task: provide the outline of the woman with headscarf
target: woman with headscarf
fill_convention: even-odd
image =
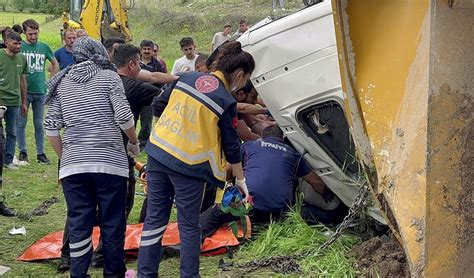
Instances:
[[[129,154],[135,156],[139,151],[137,136],[135,132],[133,116],[125,96],[123,85],[114,65],[108,60],[107,52],[101,43],[88,37],[80,37],[73,46],[73,57],[76,63],[67,67],[47,82],[48,90],[47,103],[49,107],[45,120],[45,128],[49,141],[60,159],[59,179],[62,185],[68,209],[71,265],[70,273],[72,277],[86,277],[92,254],[92,230],[96,220],[97,208],[103,244],[104,260],[104,277],[111,276],[123,277],[126,270],[124,262],[124,237],[126,225],[125,213],[126,193],[128,173],[128,162],[121,133],[122,129],[129,139],[127,149]],[[63,139],[59,134],[64,129]]]

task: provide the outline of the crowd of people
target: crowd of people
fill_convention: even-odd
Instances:
[[[169,75],[167,64],[159,55],[159,45],[150,40],[143,40],[138,47],[117,38],[107,39],[102,43],[91,38],[82,30],[64,30],[63,35],[64,46],[53,53],[48,45],[39,41],[39,24],[33,20],[26,20],[21,26],[2,29],[3,42],[0,52],[0,110],[1,124],[5,123],[5,137],[0,127],[0,178],[3,168],[14,170],[30,162],[25,142],[28,110],[32,108],[37,159],[38,163],[51,164],[44,152],[44,133],[60,161],[58,173],[67,205],[67,216],[59,271],[70,271],[71,277],[86,277],[90,264],[103,267],[104,276],[123,277],[127,271],[124,260],[124,238],[127,219],[134,205],[135,183],[134,158],[143,150],[147,155],[147,197],[143,205],[144,221],[138,256],[138,277],[157,277],[162,253],[161,241],[174,203],[177,209],[180,244],[180,272],[183,277],[199,277],[199,257],[202,237],[210,235],[221,225],[236,218],[220,210],[220,198],[230,180],[243,196],[242,202],[254,202],[250,217],[254,223],[266,223],[282,217],[294,200],[296,179],[303,178],[327,203],[334,198],[320,177],[315,174],[291,145],[285,141],[283,133],[273,119],[249,79],[256,65],[252,55],[243,50],[236,38],[248,30],[246,20],[239,21],[239,29],[231,36],[231,26],[227,25],[212,40],[210,54],[198,53],[192,37],[182,38],[179,43],[183,56],[175,61]],[[331,223],[338,220],[340,210],[327,211],[311,204],[305,204],[304,216],[309,221]],[[100,225],[101,235],[99,247],[93,250],[91,234],[95,225]],[[0,194],[0,214],[13,217],[16,211],[6,206]],[[16,143],[19,149],[18,162],[15,158]],[[52,77],[46,82],[45,71]],[[140,131],[135,131],[140,120]]]

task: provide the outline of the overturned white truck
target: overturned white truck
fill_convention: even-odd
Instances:
[[[330,2],[325,2],[304,9],[298,12],[273,21],[267,18],[252,28],[238,39],[245,50],[253,55],[256,61],[256,68],[251,79],[260,96],[289,140],[300,153],[304,153],[304,159],[346,206],[351,206],[361,187],[364,177],[360,175],[361,170],[357,161],[355,148],[343,110],[344,95],[342,91],[337,52],[334,20]],[[303,183],[299,188],[306,193],[306,198],[312,198],[321,208],[332,209],[336,207],[338,200],[326,204],[318,194],[309,189],[309,185]],[[376,206],[368,206],[368,214],[381,223],[386,223]]]

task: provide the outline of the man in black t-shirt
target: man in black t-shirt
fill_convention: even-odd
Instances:
[[[118,67],[117,72],[121,78],[124,86],[126,97],[129,103],[136,124],[140,114],[140,111],[146,106],[150,106],[154,97],[159,94],[161,90],[150,84],[136,79],[140,70],[140,50],[136,47],[130,44],[124,44],[116,48],[113,60],[114,64]],[[133,158],[129,158],[130,175],[129,180],[129,193],[127,197],[127,217],[132,208],[136,182],[134,174],[134,168],[135,162]]]
[[[145,106],[150,106],[154,97],[158,95],[161,90],[150,84],[136,79],[141,69],[140,66],[140,49],[130,44],[122,44],[115,49],[113,59],[114,64],[117,66],[117,71],[122,81],[124,88],[126,97],[133,115],[135,123],[135,127],[141,111]],[[129,164],[129,173],[126,203],[126,215],[127,219],[133,207],[136,181],[134,169],[135,161],[132,157],[128,156]],[[102,251],[99,244],[99,247],[95,250],[93,255],[92,266],[101,266],[103,258]],[[126,135],[122,132],[124,140],[124,145],[126,146],[128,142]]]

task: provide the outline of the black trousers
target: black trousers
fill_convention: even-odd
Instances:
[[[217,187],[210,184],[206,183],[206,187],[205,189],[200,212],[202,213],[212,206],[214,205],[216,196]],[[139,219],[139,223],[144,223],[146,215],[146,213],[148,202],[148,198],[145,198],[143,202],[141,210]]]
[[[303,203],[301,209],[301,216],[307,223],[312,225],[320,223],[327,225],[336,224],[342,221],[347,212],[348,208],[342,203],[334,210],[328,211],[309,204]],[[213,234],[221,225],[241,219],[233,216],[229,213],[225,213],[221,211],[218,205],[215,205],[208,209],[201,214],[200,221],[202,232],[202,237],[203,239]],[[260,210],[253,208],[249,215],[252,225],[257,224],[268,224],[272,220],[276,221],[282,217],[286,210],[284,210],[277,212],[269,212]]]
[[[135,164],[129,160],[129,175],[126,196],[126,206],[125,211],[126,218],[127,220],[133,208],[136,183],[136,179],[134,173],[134,168]],[[69,230],[68,228],[69,224],[69,220],[67,217],[66,220],[63,237],[63,242],[61,250],[61,258],[66,259],[70,259],[69,234]],[[102,238],[101,236],[99,244],[94,251],[94,258],[99,257],[99,258],[103,257],[102,246],[103,248]],[[94,226],[99,226],[98,214]]]
[[[202,232],[202,239],[208,237],[218,230],[221,225],[234,221],[240,220],[240,217],[236,217],[229,213],[223,213],[218,205],[215,205],[205,211],[201,214],[200,221]],[[268,212],[260,210],[253,208],[249,215],[252,224],[268,224],[272,220],[277,220],[281,218],[283,211],[277,212]]]
[[[72,175],[62,179],[62,185],[68,209],[69,246],[70,250],[69,255],[71,259],[71,266],[70,273],[71,277],[88,277],[87,273],[93,253],[92,246],[92,231],[96,220],[97,210],[99,213],[100,227],[104,245],[103,249],[104,257],[104,268],[103,273],[105,277],[110,276],[124,276],[126,269],[124,262],[124,246],[126,222],[125,213],[127,182],[127,178],[114,175],[98,173],[84,173]]]

